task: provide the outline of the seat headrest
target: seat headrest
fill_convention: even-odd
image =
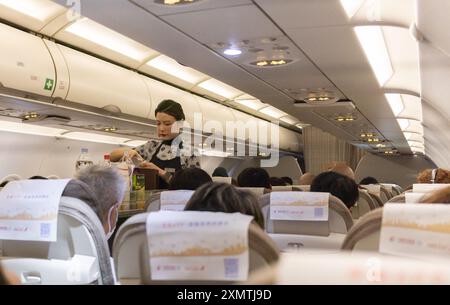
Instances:
[[[330,232],[341,233],[346,233],[352,227],[353,223],[352,217],[350,212],[343,202],[338,198],[330,194],[329,197],[329,219],[327,222],[303,221],[295,221],[273,220],[270,219],[270,194],[265,194],[260,198],[259,203],[265,217],[266,229],[267,233],[289,234],[306,235],[328,236]],[[300,194],[304,194],[304,192],[300,192]]]
[[[186,281],[156,281],[152,280],[150,271],[148,255],[148,242],[146,224],[149,213],[142,213],[129,218],[120,228],[117,233],[114,241],[113,254],[115,264],[116,272],[120,281],[125,281],[125,279],[137,279],[139,283],[164,284],[173,284],[186,283]],[[279,252],[275,243],[256,225],[251,223],[248,228],[248,242],[250,253],[250,273],[262,266],[274,263],[279,258]],[[200,281],[199,283],[212,283],[208,282]],[[199,281],[189,282],[191,284]]]

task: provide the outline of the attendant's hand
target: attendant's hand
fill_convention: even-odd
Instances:
[[[158,175],[160,176],[164,176],[166,173],[166,171],[160,168],[153,163],[151,162],[142,162],[140,165],[140,167],[146,168],[153,169],[158,171]]]

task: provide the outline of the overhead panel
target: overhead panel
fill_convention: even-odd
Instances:
[[[52,96],[55,86],[56,78],[54,65],[51,57],[42,39],[6,25],[0,23],[0,39],[3,43],[0,49],[0,92],[4,93],[10,90],[21,91],[20,96],[28,96],[32,94],[39,96],[48,97]]]
[[[147,88],[144,82],[138,74],[131,71],[63,46],[59,45],[61,52],[66,60],[70,75],[70,89],[67,98],[68,101],[99,108],[108,107],[119,108],[121,113],[148,119],[151,105],[150,96]]]

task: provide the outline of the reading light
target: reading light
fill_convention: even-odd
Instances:
[[[227,49],[223,52],[225,55],[232,56],[237,56],[242,54],[242,51],[238,49]]]

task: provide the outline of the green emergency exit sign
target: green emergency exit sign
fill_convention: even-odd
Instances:
[[[50,91],[53,89],[54,84],[54,80],[52,79],[46,79],[46,80],[45,84],[44,89]]]

